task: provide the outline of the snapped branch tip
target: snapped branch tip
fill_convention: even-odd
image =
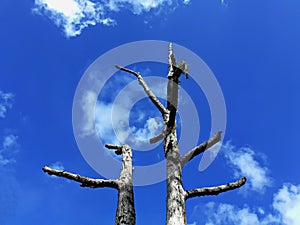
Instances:
[[[116,68],[120,70],[122,67],[116,64],[115,67]]]
[[[121,155],[122,153],[122,146],[120,146],[109,144],[105,144],[105,146],[107,149],[111,149],[115,150],[115,154],[117,155]]]

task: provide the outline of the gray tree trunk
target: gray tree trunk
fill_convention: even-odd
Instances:
[[[181,225],[186,224],[185,198],[185,191],[182,185],[182,172],[180,158],[180,153],[178,147],[176,135],[176,131],[175,130],[169,134],[165,138],[165,148],[167,163],[167,200],[166,225]]]
[[[167,104],[168,116],[165,116],[164,120],[166,128],[165,127],[164,147],[164,151],[167,162],[167,201],[166,224],[169,225],[181,225],[186,224],[185,193],[182,183],[182,167],[180,159],[180,151],[178,147],[177,135],[176,128],[176,117],[178,102],[178,91],[179,77],[184,72],[180,68],[176,67],[176,59],[172,49],[172,45],[170,43],[169,50],[169,71],[168,75],[167,98]]]
[[[132,163],[132,153],[131,148],[127,145],[123,145],[122,148],[122,167],[119,179],[118,180],[118,206],[116,214],[116,220],[115,224],[118,225],[134,225],[135,223],[135,217],[134,198],[132,180],[132,174],[133,170]]]
[[[135,211],[134,204],[134,196],[132,182],[132,173],[133,169],[132,164],[132,152],[131,148],[127,145],[119,146],[109,145],[105,145],[109,149],[113,149],[117,155],[122,155],[122,166],[119,178],[116,180],[110,180],[96,179],[90,178],[64,171],[60,170],[56,170],[46,166],[43,167],[43,171],[51,175],[62,177],[81,183],[82,187],[96,188],[100,188],[107,187],[114,188],[118,190],[118,206],[116,212],[115,225],[135,225],[136,221]]]
[[[176,131],[176,118],[178,102],[178,90],[179,78],[184,73],[188,79],[187,66],[184,61],[177,63],[173,51],[172,44],[169,45],[169,66],[167,96],[167,107],[164,107],[159,100],[146,83],[140,73],[119,66],[115,66],[121,70],[132,74],[136,77],[151,101],[161,113],[165,124],[165,128],[162,133],[150,140],[151,144],[164,138],[164,151],[167,162],[167,174],[166,225],[187,225],[185,201],[190,198],[211,195],[217,195],[221,193],[241,187],[245,184],[247,178],[243,177],[235,182],[213,187],[206,187],[189,190],[184,190],[182,182],[182,169],[188,162],[214,145],[221,140],[221,132],[218,132],[207,141],[195,147],[189,151],[183,156],[180,155]],[[118,146],[110,145],[106,145],[107,148],[114,149],[116,154],[122,154],[122,167],[120,175],[117,180],[112,180],[94,179],[71,173],[65,171],[55,170],[46,166],[42,169],[49,174],[62,177],[79,182],[82,187],[99,188],[108,187],[118,189],[118,207],[116,213],[116,225],[135,225],[135,219],[134,196],[132,184],[132,150],[128,145]]]
[[[187,67],[186,63],[183,61],[177,64],[172,45],[170,42],[168,59],[169,63],[168,81],[167,94],[167,106],[166,108],[161,104],[159,100],[144,81],[140,73],[119,66],[115,66],[121,70],[130,73],[137,77],[139,82],[152,102],[161,113],[165,124],[165,128],[163,132],[150,140],[150,144],[156,142],[164,138],[164,151],[167,162],[167,176],[166,223],[168,225],[187,225],[185,201],[190,198],[199,196],[214,195],[241,187],[246,182],[246,178],[244,177],[237,181],[224,185],[194,189],[195,190],[184,190],[182,183],[182,169],[188,162],[201,153],[202,153],[221,140],[221,132],[218,132],[207,141],[192,149],[183,156],[181,158],[177,140],[176,127],[176,117],[178,101],[178,87],[181,74],[185,74],[188,79]]]

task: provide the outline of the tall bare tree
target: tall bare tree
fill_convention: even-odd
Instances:
[[[152,102],[160,112],[164,121],[165,127],[162,133],[150,140],[151,144],[164,138],[164,152],[167,163],[167,198],[166,225],[187,225],[185,203],[187,199],[200,196],[215,195],[238,188],[245,184],[247,178],[243,177],[234,182],[214,187],[204,187],[191,190],[184,190],[182,182],[182,169],[188,162],[214,145],[221,140],[221,130],[207,141],[195,147],[182,156],[180,155],[180,151],[178,146],[176,126],[176,118],[178,103],[179,78],[184,73],[188,79],[188,68],[184,61],[177,63],[173,50],[172,45],[170,42],[168,59],[169,63],[167,94],[167,105],[165,108],[149,87],[144,80],[140,73],[128,69],[117,65],[115,66],[119,69],[135,76]],[[127,145],[119,146],[109,145],[105,145],[109,149],[113,149],[117,155],[122,155],[122,167],[120,175],[117,180],[107,180],[90,178],[64,171],[52,169],[46,165],[42,170],[50,175],[62,177],[81,183],[81,187],[99,188],[108,187],[118,189],[118,206],[116,214],[116,225],[135,225],[135,219],[134,197],[132,183],[132,149]]]
[[[207,141],[192,149],[183,156],[180,155],[180,151],[178,145],[176,127],[176,118],[178,103],[178,92],[179,78],[184,73],[188,79],[188,69],[186,63],[183,61],[177,64],[175,56],[173,53],[172,43],[169,44],[169,54],[168,59],[169,65],[167,93],[167,105],[165,108],[146,83],[140,73],[128,69],[117,65],[116,68],[129,73],[135,76],[152,102],[160,112],[164,121],[165,127],[162,133],[150,140],[151,143],[164,139],[164,152],[167,163],[167,179],[166,224],[169,225],[187,225],[186,216],[185,201],[190,198],[199,196],[214,195],[241,187],[246,182],[246,178],[243,177],[234,182],[219,186],[199,188],[192,190],[184,190],[182,182],[182,169],[188,162],[201,153],[202,153],[217,143],[221,140],[221,131],[217,133]]]
[[[94,179],[71,173],[66,171],[58,170],[53,169],[47,166],[43,166],[43,171],[49,174],[75,181],[81,183],[81,187],[98,188],[102,188],[106,187],[113,188],[118,190],[118,205],[116,213],[115,225],[135,225],[135,219],[134,196],[132,182],[132,173],[133,169],[132,164],[132,151],[129,145],[118,146],[112,145],[107,144],[106,147],[115,151],[115,154],[122,155],[122,166],[119,178],[115,180]]]

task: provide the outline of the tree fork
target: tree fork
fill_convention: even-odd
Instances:
[[[119,66],[115,66],[119,69],[125,72],[132,74],[137,77],[141,85],[152,102],[161,113],[164,119],[165,127],[162,133],[150,139],[150,143],[154,143],[164,138],[164,151],[167,163],[167,197],[166,201],[167,205],[166,225],[187,225],[186,216],[185,201],[190,198],[199,196],[214,195],[224,192],[236,189],[244,185],[246,181],[246,177],[243,177],[237,181],[227,184],[214,187],[199,188],[193,190],[185,191],[182,184],[182,169],[187,163],[200,154],[204,152],[221,140],[221,131],[218,132],[207,141],[194,148],[181,157],[177,139],[176,128],[176,118],[178,102],[179,77],[184,73],[188,79],[188,69],[186,63],[183,61],[179,63],[176,62],[176,58],[173,52],[173,46],[170,42],[168,60],[169,64],[167,94],[167,106],[165,109],[155,95],[144,81],[140,73]]]

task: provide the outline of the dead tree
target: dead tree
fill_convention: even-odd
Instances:
[[[90,178],[64,171],[60,170],[56,170],[51,168],[47,166],[43,167],[43,171],[49,174],[75,181],[81,184],[81,187],[98,188],[102,188],[106,187],[118,189],[118,208],[117,206],[115,225],[135,225],[135,219],[134,196],[132,182],[132,174],[133,170],[132,163],[132,151],[129,145],[125,145],[121,146],[109,145],[104,145],[109,149],[113,149],[117,155],[122,155],[122,166],[119,178],[115,180],[111,180],[97,179]]]
[[[182,169],[188,162],[201,153],[202,153],[217,143],[221,140],[221,132],[218,132],[207,141],[189,151],[183,156],[180,155],[180,151],[178,145],[176,127],[176,119],[178,100],[179,78],[184,73],[188,79],[187,67],[186,63],[183,61],[177,64],[175,56],[173,53],[172,45],[170,42],[168,59],[169,65],[167,95],[167,105],[165,108],[163,105],[151,90],[143,79],[140,73],[118,66],[116,68],[134,75],[138,80],[140,85],[141,85],[152,102],[161,113],[164,121],[165,127],[162,133],[149,141],[152,143],[164,139],[164,150],[167,167],[167,180],[166,221],[166,225],[187,225],[186,216],[185,201],[190,198],[199,196],[214,195],[241,187],[246,182],[246,178],[243,177],[237,181],[223,185],[212,187],[208,187],[191,190],[184,190],[182,182]]]

